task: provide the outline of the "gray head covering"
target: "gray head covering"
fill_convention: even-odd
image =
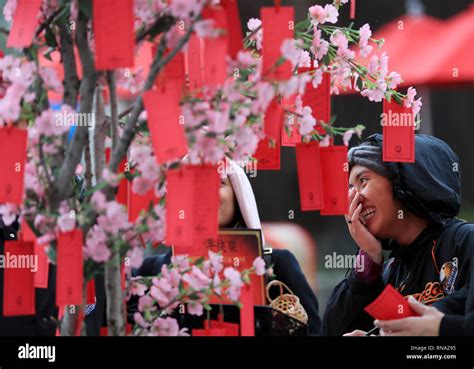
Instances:
[[[389,172],[382,159],[382,147],[377,145],[373,145],[371,141],[364,141],[359,146],[351,148],[348,153],[348,157],[349,169],[350,169],[355,165],[360,165],[365,167],[385,177],[389,178]]]

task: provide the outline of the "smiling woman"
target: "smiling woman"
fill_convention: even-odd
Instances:
[[[351,149],[348,154],[350,173],[349,210],[346,216],[349,232],[359,248],[359,257],[364,259],[364,270],[354,268],[347,278],[336,286],[326,307],[322,330],[326,335],[339,335],[356,330],[370,330],[373,326],[372,319],[364,310],[382,291],[387,284],[391,284],[405,297],[412,295],[420,303],[431,304],[460,289],[468,283],[470,258],[474,245],[474,227],[466,226],[466,222],[456,218],[460,207],[460,173],[453,170],[459,159],[446,143],[432,136],[416,135],[415,144],[416,158],[415,163],[383,162],[382,157],[382,136],[377,134],[368,138],[359,146]],[[392,250],[388,260],[383,264],[383,249]],[[447,276],[446,270],[452,271]],[[361,333],[354,331],[354,335]]]

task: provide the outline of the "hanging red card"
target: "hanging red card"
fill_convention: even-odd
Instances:
[[[45,246],[36,242],[35,241],[34,248],[35,255],[37,262],[37,270],[34,274],[34,286],[37,288],[48,288],[49,264],[49,259],[47,255],[45,250]]]
[[[290,113],[285,113],[283,120],[284,122],[282,126],[281,135],[281,146],[294,147],[296,146],[296,144],[301,142],[301,136],[298,130],[297,121],[295,115]],[[289,97],[283,98],[282,103],[284,110],[288,110],[294,113],[295,109],[295,101],[296,95],[292,95]]]
[[[339,146],[320,147],[321,170],[322,178],[324,206],[321,210],[321,215],[343,215],[347,213],[348,209],[348,176],[347,153],[347,146],[343,145]]]
[[[227,77],[227,57],[229,50],[229,43],[227,33],[218,37],[204,39],[203,62],[203,74],[204,84],[209,85],[218,85],[223,83]],[[210,19],[214,20],[214,28],[227,32],[228,27],[227,22],[227,16],[223,7],[217,6],[215,7],[209,7],[205,8],[202,14],[202,19]]]
[[[97,70],[110,70],[120,68],[133,67],[134,63],[134,49],[135,45],[134,30],[134,21],[133,0],[123,0],[119,1],[113,0],[93,0],[93,25],[95,45],[95,65]]]
[[[160,87],[160,82],[165,81],[171,83],[171,81],[179,86],[180,94],[181,99],[184,93],[185,81],[185,58],[184,53],[178,52],[170,61],[164,68],[163,72],[159,75],[156,81],[157,87]]]
[[[116,201],[121,204],[127,206],[128,204],[128,183],[129,183],[127,179],[123,178],[120,182],[117,189],[116,197]],[[129,170],[129,165],[126,156],[119,164],[118,168],[117,173],[123,173]],[[105,152],[107,166],[110,160],[111,152],[111,148],[106,148]]]
[[[226,334],[225,329],[221,328],[210,327],[209,322],[207,319],[205,322],[204,320],[204,329],[192,329],[192,336],[225,336]]]
[[[34,268],[34,243],[22,241],[5,241],[4,246],[5,257],[4,274],[3,303],[3,316],[35,315],[35,309]]]
[[[203,82],[202,57],[203,59],[202,51],[201,42],[200,38],[196,35],[192,35],[190,38],[187,51],[185,55],[186,65],[186,69],[188,76],[189,84],[189,88],[191,92],[199,90],[202,88]]]
[[[412,112],[412,108],[407,108],[397,103],[394,99],[390,102],[384,99],[383,104],[382,124],[383,126],[383,161],[402,162],[415,162],[415,118]]]
[[[241,330],[240,335],[243,336],[255,336],[255,321],[254,314],[253,293],[251,285],[244,285],[241,290],[241,296],[240,301],[242,305],[240,312],[240,326]]]
[[[95,281],[96,280],[92,279],[90,280],[89,280],[86,286],[86,304],[93,304],[96,302],[96,298]]]
[[[26,220],[24,218],[21,223],[20,229],[21,235],[21,239],[24,241],[28,241],[33,242],[36,240],[36,236],[35,235],[29,226]]]
[[[128,207],[129,221],[134,222],[143,210],[147,212],[152,201],[154,205],[158,202],[158,198],[154,195],[156,194],[153,188],[144,195],[135,194],[131,189],[132,186],[129,186],[128,203]]]
[[[42,0],[17,0],[17,4],[12,27],[8,36],[6,46],[10,48],[12,47],[19,48],[29,47],[32,44],[36,29],[37,29],[39,24],[38,17]]]
[[[257,170],[280,170],[280,144],[278,140],[273,147],[270,145],[270,141],[268,137],[267,137],[259,141],[257,149],[252,156],[257,160]]]
[[[20,205],[23,199],[24,178],[27,149],[27,131],[25,130],[9,126],[0,128],[0,174],[0,203],[12,203]]]
[[[313,117],[317,120],[316,131],[320,134],[326,134],[326,132],[318,122],[322,121],[327,124],[329,124],[331,117],[330,83],[330,73],[323,73],[323,77],[322,82],[315,89],[311,82],[306,85],[305,93],[302,98],[303,102],[303,106],[309,106],[312,110]],[[300,67],[300,71],[309,70],[309,68],[304,69]]]
[[[281,129],[283,121],[283,109],[277,99],[273,99],[267,109],[265,113],[264,122],[264,127],[265,135],[273,139],[278,142],[280,141]]]
[[[156,90],[148,90],[143,96],[144,105],[148,115],[147,121],[151,136],[155,155],[159,164],[165,163],[169,161],[181,159],[188,151],[188,146],[182,119],[181,109],[179,104],[180,100],[180,95],[179,86],[173,83],[164,81],[163,86]]]
[[[222,0],[221,3],[224,8],[226,12],[227,20],[227,27],[229,42],[229,54],[231,58],[235,59],[239,51],[243,49],[243,35],[237,0]]]
[[[57,259],[56,292],[56,306],[67,305],[81,305],[83,302],[83,249],[83,235],[81,229],[77,229],[72,231],[64,233],[59,233],[57,239]]]
[[[363,309],[374,318],[380,320],[387,320],[400,319],[419,315],[411,308],[408,302],[392,285],[388,284],[379,296],[370,304]]]
[[[304,211],[319,210],[323,208],[323,196],[321,174],[320,152],[319,143],[315,142],[296,144],[296,154],[298,177],[300,196],[301,210]]]
[[[224,322],[223,317],[220,313],[217,321],[213,320],[210,321],[210,328],[213,329],[223,329],[224,331],[224,335],[227,336],[238,336],[239,334],[239,324]]]
[[[285,80],[290,78],[292,74],[292,67],[290,62],[286,59],[281,65],[276,66],[281,56],[281,47],[284,39],[294,39],[294,31],[292,27],[294,20],[294,7],[262,7],[261,11],[262,29],[263,27],[262,62],[263,62],[262,73],[266,80]]]

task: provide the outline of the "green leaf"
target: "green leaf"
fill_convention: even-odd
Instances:
[[[310,21],[308,18],[304,20],[299,22],[295,25],[295,31],[302,32],[306,30],[309,27]]]
[[[79,12],[83,14],[87,19],[91,19],[92,17],[92,0],[80,0],[79,2],[78,0],[79,6]]]

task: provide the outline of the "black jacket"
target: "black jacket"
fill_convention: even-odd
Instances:
[[[464,287],[459,291],[452,294],[434,305],[437,309],[445,313],[440,325],[440,336],[474,336],[474,273],[471,272],[471,279],[469,285]],[[471,271],[474,267],[474,257],[471,260]]]
[[[461,204],[459,159],[446,143],[432,136],[415,135],[415,163],[384,162],[392,184],[394,196],[398,199],[413,213],[430,221],[429,225],[409,246],[401,246],[392,240],[382,241],[383,248],[392,250],[389,259],[384,264],[381,276],[371,284],[359,281],[353,269],[343,281],[336,286],[329,299],[323,320],[322,335],[341,335],[355,329],[370,330],[373,326],[373,318],[362,310],[377,297],[389,282],[404,295],[412,295],[423,303],[430,304],[443,298],[452,292],[462,289],[469,281],[472,250],[474,250],[474,225],[456,219]],[[376,134],[366,139],[372,146],[382,146],[382,135]],[[442,281],[441,274],[448,274]]]
[[[0,336],[55,336],[56,325],[53,319],[57,319],[57,309],[55,305],[55,289],[56,279],[55,266],[50,265],[48,287],[47,289],[36,289],[35,293],[36,315],[27,316],[7,317],[3,317],[3,300],[4,278],[4,270],[0,267]],[[16,223],[11,226],[5,226],[0,219],[0,254],[4,256],[4,240],[15,240],[17,236],[18,224]]]
[[[267,262],[273,263],[273,270],[277,279],[285,283],[299,298],[308,315],[308,335],[317,335],[320,331],[321,322],[318,311],[318,302],[314,293],[308,283],[294,255],[289,250],[283,250],[273,249],[271,256]],[[133,273],[134,275],[149,276],[158,275],[161,271],[162,264],[171,264],[171,250],[164,254],[145,258],[141,267]],[[129,319],[132,319],[133,313],[137,311],[137,298],[132,297],[128,305],[128,313]]]

